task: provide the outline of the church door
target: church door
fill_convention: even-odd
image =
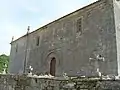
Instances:
[[[50,74],[53,76],[55,76],[56,66],[56,59],[54,57],[51,59],[50,66]]]

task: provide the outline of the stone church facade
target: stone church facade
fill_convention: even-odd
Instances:
[[[118,0],[99,0],[89,5],[56,20],[34,31],[23,36],[16,40],[11,42],[11,50],[10,59],[9,72],[13,74],[25,73],[29,73],[28,72],[29,65],[33,67],[33,73],[37,74],[41,74],[49,73],[53,75],[60,76],[64,74],[65,73],[70,76],[93,76],[97,75],[98,72],[100,72],[104,75],[118,75],[120,72],[120,40],[120,1]]]

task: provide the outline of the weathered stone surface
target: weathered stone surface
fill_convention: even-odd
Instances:
[[[47,72],[50,73],[50,66],[51,58],[55,56],[56,62],[56,76],[60,76],[64,74],[62,73],[67,73],[67,75],[72,76],[95,76],[98,74],[97,70],[101,72],[102,74],[107,75],[114,74],[112,75],[117,75],[118,73],[118,66],[119,60],[117,52],[118,53],[119,53],[118,46],[120,45],[116,45],[119,40],[118,36],[116,41],[116,37],[115,18],[113,0],[100,0],[95,3],[68,15],[49,24],[29,34],[28,36],[24,36],[17,40],[11,43],[10,68],[9,66],[9,69],[10,73],[18,74],[23,73],[24,64],[25,56],[27,61],[26,68],[26,73],[28,67],[31,66],[33,67],[33,73],[38,74],[43,74]],[[82,30],[78,32],[77,27],[77,20],[82,17]],[[40,36],[39,45],[40,46],[36,46],[36,37]],[[105,59],[103,60],[99,60],[97,59],[101,57]],[[27,49],[27,54],[25,53],[27,44],[28,44]],[[18,49],[16,53],[16,50],[16,45],[18,45]]]
[[[114,0],[114,5],[113,3],[114,7],[114,14],[115,22],[116,34],[117,48],[117,54],[118,68],[118,72],[120,75],[120,1]]]
[[[54,79],[44,79],[36,78],[32,78],[25,76],[12,76],[12,79],[11,77],[10,79],[11,75],[0,75],[1,76],[0,81],[1,82],[0,85],[0,90],[120,90],[120,80],[103,80],[99,79],[95,80],[97,79],[85,78],[77,78],[66,80],[67,79],[61,80],[56,79],[58,78]],[[16,77],[18,77],[17,80],[19,81],[16,81]],[[7,79],[2,79],[2,78],[6,78]],[[28,82],[29,79],[29,84]],[[28,84],[25,84],[26,83]]]

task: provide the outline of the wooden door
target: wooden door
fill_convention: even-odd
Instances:
[[[56,59],[54,58],[52,58],[50,64],[50,74],[53,76],[55,76],[56,66]]]

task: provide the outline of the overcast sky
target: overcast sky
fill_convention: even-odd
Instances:
[[[16,39],[21,36],[25,34],[27,30],[26,30],[28,25],[29,26],[31,27],[31,31],[35,30],[40,27],[60,17],[76,10],[97,0],[0,0],[0,54],[4,54],[2,53],[9,55],[10,51],[10,43],[13,35],[15,38]]]

